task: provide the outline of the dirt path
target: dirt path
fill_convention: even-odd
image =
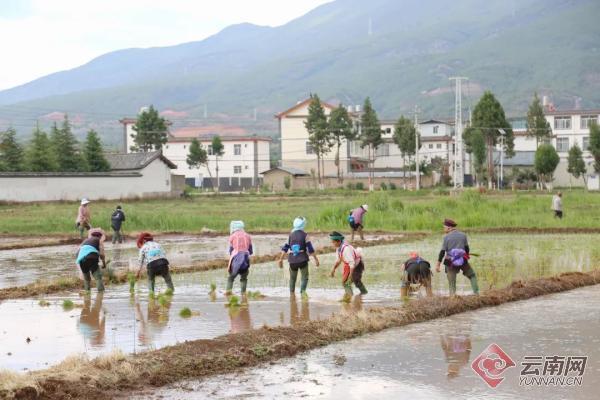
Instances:
[[[514,283],[507,288],[487,291],[481,295],[450,298],[444,297],[428,298],[412,301],[403,307],[384,307],[374,308],[354,314],[341,314],[322,321],[307,322],[291,327],[263,328],[250,332],[226,335],[210,340],[197,340],[131,356],[113,355],[92,360],[78,359],[68,360],[51,369],[31,373],[10,383],[11,390],[0,394],[18,399],[81,399],[102,400],[124,395],[127,391],[155,386],[160,386],[186,379],[197,378],[233,371],[241,367],[248,367],[290,356],[334,342],[349,339],[363,334],[456,314],[477,309],[564,291],[600,283],[600,270],[587,273],[567,273],[554,277]],[[3,383],[11,377],[0,375],[0,388]]]

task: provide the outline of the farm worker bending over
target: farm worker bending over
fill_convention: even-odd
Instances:
[[[456,280],[458,272],[462,271],[464,276],[470,279],[471,286],[474,294],[478,294],[479,291],[476,274],[468,262],[470,249],[466,235],[456,229],[457,223],[450,219],[445,219],[443,224],[445,233],[442,248],[439,254],[438,261],[436,265],[436,271],[439,272],[442,260],[445,266],[445,270],[449,283],[449,291],[451,296],[455,295],[456,291]]]
[[[148,287],[150,292],[154,294],[155,288],[155,280],[156,276],[162,276],[168,288],[172,291],[174,291],[174,286],[169,271],[169,262],[166,257],[166,254],[160,244],[154,241],[153,236],[147,232],[142,232],[138,237],[137,242],[137,246],[140,250],[138,259],[139,263],[139,267],[135,277],[139,278],[141,273],[142,268],[146,263],[148,278]]]
[[[348,220],[352,233],[351,240],[353,241],[356,230],[359,233],[361,240],[364,240],[363,231],[363,220],[364,214],[368,212],[368,206],[369,205],[365,204],[351,211]]]
[[[91,281],[91,275],[93,275],[96,280],[96,287],[99,292],[104,291],[104,287],[102,279],[102,273],[99,267],[99,261],[102,260],[102,268],[106,268],[106,263],[104,249],[105,236],[103,230],[95,227],[88,232],[88,238],[82,242],[78,250],[78,253],[76,261],[82,272],[84,279],[84,288],[86,291],[90,291]]]
[[[83,238],[83,234],[85,230],[91,230],[91,215],[90,210],[88,205],[90,202],[88,199],[84,198],[81,201],[76,220],[76,226],[80,233],[80,238]]]
[[[117,205],[115,210],[111,216],[111,226],[113,230],[112,241],[113,244],[117,242],[123,243],[123,238],[121,233],[122,223],[126,220],[125,215],[120,205]]]
[[[359,289],[362,295],[368,294],[367,290],[362,282],[362,275],[364,271],[364,264],[360,251],[344,241],[344,236],[338,232],[331,232],[330,237],[333,246],[337,248],[337,259],[331,272],[331,277],[334,277],[335,272],[339,265],[343,263],[343,270],[342,283],[345,290],[346,296],[352,296],[352,282]]]
[[[299,269],[301,273],[301,286],[300,291],[303,296],[306,292],[309,278],[308,262],[309,264],[309,256],[313,256],[317,268],[320,263],[313,246],[307,234],[304,230],[306,226],[306,219],[303,217],[297,217],[293,222],[293,230],[289,236],[288,241],[282,248],[282,252],[279,261],[279,267],[283,269],[283,258],[287,253],[290,272],[290,277],[289,286],[291,294],[295,293],[296,283]]]
[[[227,270],[229,274],[226,292],[226,296],[232,293],[233,284],[237,276],[240,275],[241,294],[245,294],[247,286],[247,281],[250,265],[250,257],[253,253],[251,238],[244,230],[244,221],[231,221],[230,226],[229,249],[230,257]]]
[[[421,258],[417,252],[410,252],[410,258],[402,265],[403,273],[401,284],[401,296],[404,298],[408,297],[410,285],[417,285],[424,286],[426,290],[427,296],[432,296],[431,275],[431,266],[429,262]]]

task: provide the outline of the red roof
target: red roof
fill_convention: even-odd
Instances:
[[[241,127],[233,125],[222,125],[216,124],[214,125],[190,126],[175,129],[170,132],[170,135],[175,138],[197,138],[201,136],[213,136],[215,135],[232,137],[233,136],[237,136],[242,137],[250,135],[247,130]]]
[[[280,119],[286,115],[308,104],[311,100],[311,98],[308,98],[303,101],[297,103],[297,104],[290,108],[286,110],[275,115],[276,118]],[[336,108],[336,107],[330,104],[323,101],[321,101],[321,105],[325,108],[328,108],[332,110]]]

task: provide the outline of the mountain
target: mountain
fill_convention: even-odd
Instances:
[[[322,98],[358,105],[369,95],[383,118],[395,118],[412,110],[416,103],[427,116],[453,116],[454,98],[449,77],[457,75],[470,77],[469,84],[463,88],[465,106],[474,105],[484,89],[493,90],[511,115],[523,115],[534,91],[550,96],[558,107],[600,107],[600,30],[596,21],[600,11],[600,2],[593,0],[404,0],[338,0],[318,7],[305,15],[279,27],[265,27],[248,24],[234,25],[205,40],[168,47],[122,50],[106,54],[72,70],[55,73],[20,86],[0,92],[0,123],[24,126],[51,112],[66,112],[79,117],[81,127],[94,126],[114,131],[119,117],[135,114],[140,106],[153,104],[160,109],[174,110],[186,116],[175,122],[180,125],[220,121],[242,125],[259,133],[276,133],[273,115],[316,91]],[[204,120],[205,104],[209,112]]]

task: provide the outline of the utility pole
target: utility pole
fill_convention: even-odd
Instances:
[[[418,107],[419,106],[415,105],[414,117],[415,119],[414,124],[415,122],[415,153],[416,175],[416,183],[415,188],[417,191],[420,190],[420,174],[419,151],[419,135],[418,112]]]
[[[457,190],[463,189],[464,185],[463,143],[462,138],[462,81],[469,79],[465,77],[452,77],[448,79],[455,81],[455,138],[454,161],[454,174],[453,178],[454,184],[454,189]]]
[[[501,147],[500,152],[501,150],[500,157],[500,171],[498,185],[498,190],[502,190],[503,184],[503,170],[504,164],[503,166],[504,152],[504,141],[506,133],[504,129],[499,129],[499,131],[501,135]]]

